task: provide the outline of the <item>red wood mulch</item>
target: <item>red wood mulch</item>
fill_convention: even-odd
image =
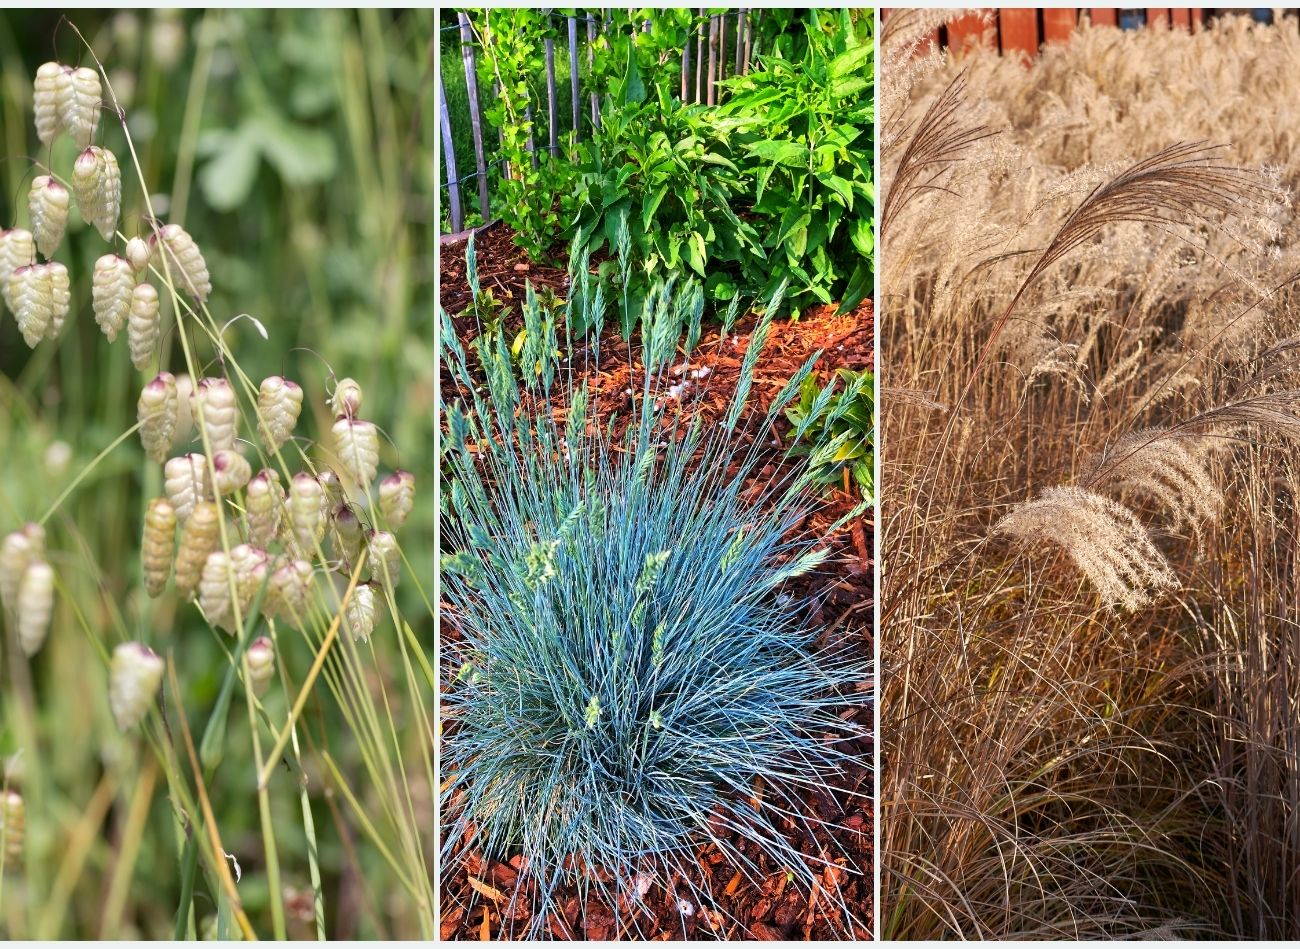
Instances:
[[[767,939],[870,939],[874,929],[873,874],[874,793],[871,774],[864,768],[841,788],[808,794],[808,812],[835,826],[809,834],[790,820],[785,828],[791,842],[807,855],[836,858],[838,866],[825,870],[812,894],[786,884],[786,870],[741,844],[764,871],[760,881],[750,882],[713,846],[701,845],[697,859],[718,898],[714,907],[700,907],[684,920],[676,905],[676,896],[659,886],[645,896],[649,910],[636,921],[640,931],[657,939],[742,938]],[[836,317],[833,307],[815,306],[796,321],[774,321],[756,373],[746,419],[760,418],[781,388],[815,350],[824,350],[817,374],[823,383],[836,368],[874,368],[873,313],[869,302],[850,313]],[[802,592],[815,604],[810,620],[824,629],[824,640],[851,649],[864,660],[872,655],[873,526],[868,515],[826,538],[831,555],[818,573],[801,578]],[[441,880],[442,939],[485,939],[527,929],[527,899],[509,907],[519,877],[517,867],[469,854],[463,874]],[[550,287],[563,298],[568,288],[565,270],[533,264],[513,245],[509,229],[497,223],[475,237],[479,283],[506,304],[506,326],[516,317],[526,282]],[[711,421],[724,416],[756,318],[743,317],[727,338],[713,326],[694,353],[673,368],[709,368],[700,398],[683,399],[684,410],[703,412]],[[622,341],[615,328],[601,342],[600,367],[587,373],[593,397],[607,409],[632,407],[628,389],[639,392],[639,343]],[[614,913],[592,899],[581,919],[576,889],[560,898],[567,919],[548,921],[548,933],[561,938],[605,939],[635,936],[635,931],[615,931]],[[454,316],[469,306],[470,294],[465,278],[464,243],[442,246],[440,277],[442,307]],[[782,418],[775,431],[753,431],[742,422],[737,438],[766,440],[766,465],[754,480],[755,491],[801,462],[785,458],[781,447],[772,444],[774,434],[784,444],[790,427]],[[824,504],[799,527],[821,536],[858,501],[841,488],[831,488]],[[871,733],[873,681],[859,684],[860,704],[847,697],[843,715]],[[471,339],[476,330],[473,320],[452,320],[463,340]],[[584,366],[585,351],[572,356],[572,366]],[[444,637],[457,638],[452,623],[444,624]],[[870,761],[871,746],[865,741],[858,750]],[[444,737],[454,741],[454,723],[450,723]],[[515,917],[503,921],[503,910]]]

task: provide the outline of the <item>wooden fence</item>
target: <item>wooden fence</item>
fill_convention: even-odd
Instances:
[[[1181,29],[1196,32],[1211,18],[1231,13],[1249,15],[1262,22],[1271,22],[1274,11],[1265,9],[1169,8],[976,8],[934,30],[922,51],[944,47],[960,50],[969,46],[985,44],[1005,54],[1017,54],[1033,59],[1045,43],[1066,42],[1082,17],[1087,17],[1093,25],[1135,29],[1145,27]],[[881,16],[886,19],[890,11],[882,8]]]
[[[478,206],[483,222],[490,220],[490,167],[499,163],[505,176],[513,175],[507,161],[488,162],[482,104],[483,91],[478,82],[479,41],[465,12],[457,12],[457,24],[442,29],[458,32],[468,100],[466,112],[455,117],[456,124],[469,122],[473,141],[474,167],[467,174],[459,175],[453,137],[453,119],[448,106],[442,70],[438,69],[437,92],[442,147],[441,152],[451,231],[458,234],[462,230],[465,218],[462,190],[470,181],[476,184]],[[680,53],[681,101],[716,105],[722,93],[718,83],[730,75],[745,74],[758,54],[753,39],[764,12],[743,8],[712,15],[702,8],[698,10],[700,21]],[[581,103],[582,68],[589,76],[594,58],[592,45],[608,25],[604,10],[568,15],[545,11],[546,15],[563,24],[567,42],[572,142],[581,141],[585,108]],[[539,164],[538,150],[561,154],[555,40],[547,37],[544,41],[545,78],[548,140],[539,150],[530,135],[527,146],[534,168]],[[590,125],[599,128],[601,94],[588,83]],[[524,115],[531,123],[534,112],[530,104]]]

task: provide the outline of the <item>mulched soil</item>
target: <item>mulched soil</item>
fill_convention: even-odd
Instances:
[[[842,788],[808,794],[808,812],[835,826],[809,834],[791,820],[786,829],[792,843],[809,856],[836,858],[839,867],[826,868],[812,893],[786,883],[786,871],[760,855],[748,843],[740,844],[764,871],[756,882],[737,872],[723,853],[708,844],[699,847],[698,862],[717,898],[714,906],[702,906],[683,920],[675,895],[658,885],[644,897],[649,910],[638,917],[635,928],[658,939],[869,939],[874,926],[872,778],[865,768]],[[824,351],[817,374],[823,383],[836,368],[873,368],[873,313],[868,302],[849,314],[836,316],[833,307],[815,306],[796,321],[775,320],[757,369],[747,418],[761,417],[776,394],[814,351]],[[872,558],[874,526],[867,517],[853,522],[825,539],[831,555],[818,572],[797,579],[812,606],[811,621],[825,630],[825,639],[870,658],[872,651]],[[442,939],[493,939],[528,928],[527,898],[510,903],[519,877],[517,866],[469,854],[463,874],[441,880]],[[565,269],[534,264],[513,245],[508,227],[495,223],[475,237],[479,283],[506,304],[506,326],[515,326],[526,283],[550,287],[563,297],[568,290]],[[725,339],[715,326],[679,371],[708,367],[700,398],[683,399],[684,410],[703,412],[711,422],[724,416],[756,318],[743,317]],[[600,369],[587,374],[594,398],[605,406],[632,407],[628,389],[639,391],[638,341],[624,342],[614,330],[601,340]],[[627,923],[617,932],[613,911],[592,901],[581,919],[576,889],[560,899],[566,918],[547,921],[547,932],[558,938],[612,939],[637,936]],[[440,265],[442,306],[451,314],[461,313],[471,302],[465,276],[464,243],[443,245]],[[782,419],[773,433],[742,424],[738,438],[764,440],[767,458],[752,487],[756,493],[799,461],[785,459],[773,436],[783,443],[789,427]],[[857,502],[844,489],[830,489],[824,506],[812,513],[798,529],[822,535]],[[843,715],[871,731],[872,708],[848,700]],[[478,332],[472,318],[452,320],[463,341]],[[590,365],[580,349],[571,356],[574,366]],[[456,639],[453,624],[445,622],[443,636]],[[860,694],[874,691],[872,682],[862,682]],[[869,744],[859,750],[870,760]]]

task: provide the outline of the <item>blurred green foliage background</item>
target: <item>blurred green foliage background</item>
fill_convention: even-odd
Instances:
[[[77,151],[66,135],[41,148],[31,113],[32,77],[45,60],[94,66],[74,24],[102,62],[125,115],[157,216],[186,227],[206,256],[215,289],[208,305],[218,323],[249,313],[266,327],[266,340],[247,319],[230,324],[224,338],[250,378],[282,374],[301,383],[307,396],[297,434],[319,437],[332,420],[326,403],[333,379],[352,375],[366,391],[363,413],[386,433],[380,472],[405,467],[417,476],[417,508],[399,536],[410,572],[397,591],[398,605],[432,663],[434,514],[433,183],[433,11],[268,10],[161,11],[0,11],[0,226],[27,226],[26,193],[40,161],[67,178]],[[48,521],[50,556],[61,582],[51,637],[30,666],[8,645],[3,656],[0,743],[9,782],[24,792],[28,820],[25,867],[7,869],[0,890],[0,934],[10,938],[170,938],[179,901],[177,825],[160,776],[140,827],[131,822],[132,804],[148,784],[151,752],[139,736],[120,736],[108,712],[102,646],[133,637],[174,655],[191,731],[202,733],[228,662],[226,649],[193,609],[170,594],[149,602],[140,588],[139,538],[144,500],[161,492],[161,475],[132,436],[92,466],[94,458],[135,423],[139,387],[154,373],[133,370],[123,337],[110,346],[90,315],[90,279],[94,261],[110,249],[74,210],[58,258],[72,272],[72,314],[61,338],[29,351],[9,314],[0,317],[0,533],[40,517],[78,477],[81,481]],[[317,687],[303,714],[305,776],[316,829],[327,933],[335,938],[416,937],[428,926],[313,762],[325,747],[368,807],[354,743],[325,689]],[[242,864],[240,895],[258,933],[270,935],[270,894],[263,864],[249,735],[241,694],[232,713],[224,761],[208,788],[224,844]],[[285,767],[271,790],[289,935],[315,935],[297,778]],[[373,687],[384,691],[409,763],[419,761],[413,702],[425,702],[432,718],[432,691],[411,693],[403,679],[392,622],[385,619],[374,641]],[[112,112],[103,114],[97,141],[118,155],[123,175],[122,234],[148,236],[144,200],[123,132]],[[432,876],[433,790],[414,765],[407,786],[415,813],[428,819],[425,846]],[[281,635],[281,661],[300,684],[313,657],[302,637]],[[199,880],[187,933],[201,933],[216,914],[212,879]],[[186,371],[165,293],[161,370]],[[285,695],[265,699],[272,721],[284,722]]]

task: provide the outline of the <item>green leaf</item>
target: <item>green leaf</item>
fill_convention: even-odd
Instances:
[[[692,231],[688,239],[686,247],[687,251],[687,262],[701,277],[705,277],[705,264],[707,259],[703,237],[696,231]]]
[[[851,49],[833,59],[829,66],[829,72],[832,79],[836,79],[856,72],[870,61],[873,49],[872,45],[864,44],[864,45]]]
[[[202,166],[198,177],[199,185],[208,204],[217,211],[231,211],[243,204],[251,194],[259,166],[259,150],[249,123],[245,122],[237,131],[215,133],[200,146],[214,156]]]
[[[253,119],[258,144],[265,158],[277,171],[287,185],[301,186],[325,183],[334,176],[337,166],[337,157],[333,141],[328,133],[291,122],[272,112],[263,112]]]
[[[807,149],[800,145],[790,141],[768,140],[749,145],[750,152],[760,159],[786,165],[801,166],[807,164]]]

